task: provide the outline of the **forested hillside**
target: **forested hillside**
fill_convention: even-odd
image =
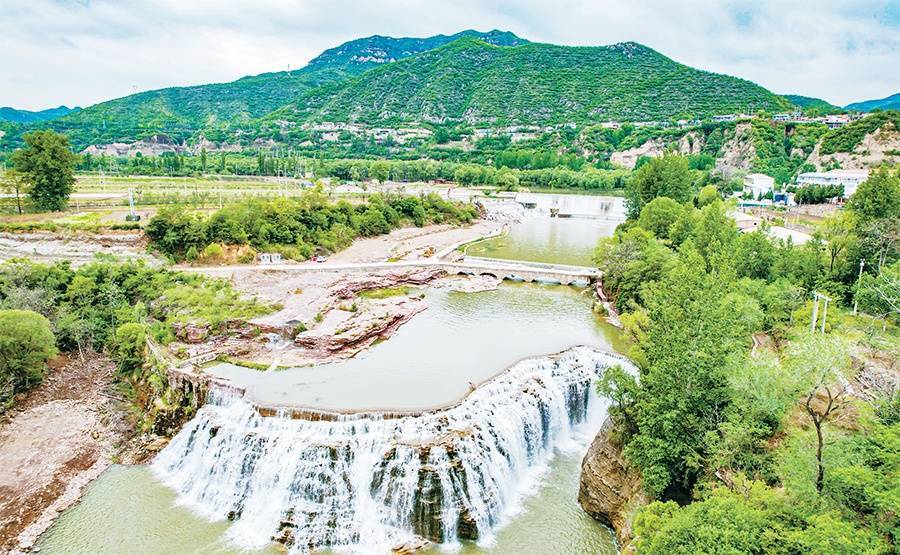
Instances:
[[[532,43],[510,48],[499,47],[466,37],[437,49],[370,71],[336,90],[332,87],[312,91],[290,106],[273,114],[272,119],[339,121],[357,121],[374,124],[394,124],[413,121],[439,122],[458,121],[481,124],[521,124],[542,125],[574,122],[579,123],[613,120],[636,121],[710,116],[715,114],[789,109],[791,103],[759,86],[738,78],[696,70],[678,63],[645,46],[632,42],[600,47],[571,47]]]
[[[437,47],[464,36],[472,36],[497,45],[515,45],[527,42],[511,33],[496,31],[484,33],[469,30],[450,36],[442,35],[426,38],[396,38],[376,36],[350,41],[325,52],[301,69],[245,77],[233,82],[169,88],[143,92],[94,105],[50,124],[53,129],[67,134],[78,149],[91,144],[132,141],[157,133],[165,133],[178,142],[191,137],[201,129],[212,140],[223,138],[231,123],[245,122],[262,116],[290,102],[309,89],[359,74],[375,66]]]
[[[812,110],[816,110],[823,114],[838,113],[843,110],[839,107],[834,105],[822,99],[818,98],[799,95],[785,94],[787,95],[781,95],[794,105],[800,108],[805,112]]]
[[[885,98],[857,102],[847,105],[845,108],[849,110],[855,110],[865,112],[877,109],[882,110],[900,110],[900,93],[898,93]]]
[[[58,106],[60,107],[36,111],[23,110],[10,107],[0,107],[0,121],[16,123],[32,123],[46,121],[64,116],[79,108],[72,109],[65,106]]]

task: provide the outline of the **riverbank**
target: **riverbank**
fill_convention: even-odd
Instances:
[[[0,552],[11,553],[29,550],[36,540],[53,522],[59,514],[78,500],[84,487],[113,463],[122,443],[132,435],[133,431],[128,418],[126,405],[112,388],[114,366],[109,360],[97,355],[89,355],[84,360],[62,356],[52,361],[49,374],[42,384],[22,397],[0,420]]]

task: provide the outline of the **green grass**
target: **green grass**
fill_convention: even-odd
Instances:
[[[399,296],[407,296],[412,289],[409,287],[401,286],[399,287],[394,287],[370,289],[359,293],[360,297],[365,299],[376,300]]]

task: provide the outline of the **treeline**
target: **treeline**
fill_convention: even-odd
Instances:
[[[821,204],[843,195],[844,189],[842,185],[817,185],[813,184],[799,187],[795,189],[794,201],[798,204]]]
[[[420,160],[409,161],[395,160],[361,160],[344,159],[338,160],[317,161],[313,167],[316,174],[322,177],[330,177],[350,181],[364,181],[370,179],[381,181],[388,180],[405,182],[412,181],[452,181],[464,186],[477,185],[495,185],[509,189],[521,186],[540,188],[575,188],[589,190],[609,190],[622,188],[630,172],[626,170],[600,170],[589,168],[579,171],[559,167],[540,169],[523,170],[493,167],[488,165]]]
[[[372,194],[364,203],[352,204],[344,199],[331,203],[319,188],[314,188],[297,197],[270,200],[255,198],[245,200],[226,206],[210,215],[206,215],[180,207],[166,207],[150,220],[145,229],[154,246],[164,253],[178,259],[195,260],[211,245],[249,245],[258,250],[278,252],[291,260],[306,260],[318,252],[335,252],[348,246],[356,237],[381,235],[403,225],[422,226],[435,223],[463,224],[478,217],[476,206],[447,201],[434,194],[420,197]]]
[[[598,388],[613,400],[614,440],[623,446],[626,458],[642,474],[644,490],[656,501],[639,511],[634,519],[637,550],[642,553],[889,553],[900,543],[900,526],[895,501],[900,493],[900,406],[896,397],[885,397],[864,408],[853,408],[844,384],[851,378],[851,338],[884,333],[872,346],[896,343],[899,261],[897,240],[900,217],[900,175],[885,169],[875,172],[853,197],[847,210],[827,220],[813,240],[801,246],[769,237],[764,230],[741,234],[711,187],[690,198],[673,167],[633,196],[642,202],[636,213],[598,246],[596,260],[604,275],[604,289],[611,298],[636,346],[631,354],[639,367],[638,378],[617,369],[606,373]],[[812,291],[830,296],[826,334],[808,334],[811,308],[808,300]],[[870,316],[853,317],[845,308],[857,299],[861,311],[884,319],[873,327]],[[759,343],[751,356],[753,334],[764,334],[772,344]],[[862,259],[867,270],[857,290],[855,279]],[[832,424],[841,418],[854,420],[845,427]]]
[[[123,175],[188,176],[198,176],[207,174],[253,176],[302,176],[309,165],[309,160],[286,150],[267,151],[263,150],[245,153],[229,153],[223,152],[209,153],[203,148],[198,155],[169,152],[165,152],[158,156],[144,156],[140,153],[130,157],[99,156],[88,153],[79,156],[75,166],[78,171],[100,172],[112,172]]]
[[[80,353],[95,351],[108,353],[117,363],[119,371],[117,377],[124,393],[134,400],[136,388],[146,386],[147,375],[143,366],[146,336],[150,336],[163,343],[173,340],[173,325],[177,323],[201,323],[220,328],[230,319],[247,319],[270,311],[271,307],[241,297],[225,281],[149,267],[141,263],[99,261],[74,269],[67,263],[39,264],[24,260],[13,260],[0,265],[0,377],[0,407],[10,405],[15,395],[41,383],[45,372],[45,360],[58,351]]]

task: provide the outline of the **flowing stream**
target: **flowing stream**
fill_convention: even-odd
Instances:
[[[46,553],[259,553],[323,551],[382,553],[420,536],[436,543],[426,553],[454,550],[464,553],[534,553],[565,552],[616,553],[612,531],[583,514],[576,502],[581,457],[606,414],[606,405],[593,393],[593,384],[607,366],[624,362],[608,352],[619,346],[617,333],[591,312],[591,296],[575,287],[503,283],[497,291],[466,293],[427,289],[428,309],[401,328],[392,339],[347,362],[263,373],[223,364],[214,371],[247,388],[243,399],[223,393],[211,395],[209,401],[148,467],[113,467],[91,485],[81,502],[64,514],[38,544]],[[564,257],[610,233],[616,224],[589,219],[553,219],[537,216],[513,227],[514,251],[544,251],[545,261],[574,263]],[[391,409],[423,412],[396,419],[369,414],[349,414],[331,422],[260,416],[253,403],[268,406],[299,406],[344,411]],[[578,232],[567,232],[554,244],[542,241],[555,224],[581,226]],[[609,210],[609,206],[593,199],[585,205],[585,210]],[[555,201],[539,197],[538,207]]]

